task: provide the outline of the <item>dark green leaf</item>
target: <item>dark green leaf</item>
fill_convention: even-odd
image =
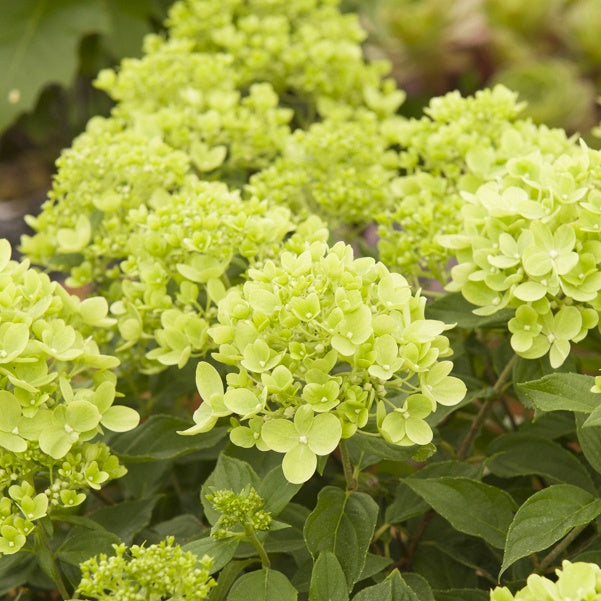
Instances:
[[[277,516],[291,500],[301,487],[301,484],[291,484],[284,476],[281,466],[277,466],[266,475],[261,482],[257,491],[265,501],[265,510],[270,512],[273,516]]]
[[[156,496],[146,499],[142,499],[131,501],[127,501],[99,509],[89,515],[88,517],[99,524],[108,531],[114,533],[125,543],[129,545],[133,540],[134,536],[144,528],[150,521],[153,509],[160,496]]]
[[[386,522],[391,523],[399,523],[423,513],[428,509],[428,505],[402,480],[396,488],[393,501],[386,507],[385,518]],[[422,469],[410,477],[415,478],[432,478],[440,476],[461,476],[473,479],[478,477],[480,469],[477,465],[458,461],[443,461],[429,464]]]
[[[559,484],[551,486],[532,495],[518,510],[508,532],[503,562],[499,576],[518,559],[547,548],[565,536],[572,528],[587,524],[596,518],[601,512],[601,499],[597,498],[586,491],[568,484]]]
[[[228,563],[221,571],[217,580],[217,586],[212,589],[208,597],[208,601],[223,601],[225,598],[231,587],[242,571],[257,561],[253,559],[247,559],[245,560],[235,560]]]
[[[574,414],[576,424],[578,441],[585,457],[588,462],[595,471],[601,474],[601,427],[597,426],[584,428],[583,425],[586,420],[586,415],[581,413]]]
[[[517,433],[509,433],[494,440],[488,448],[488,458],[485,462],[486,467],[494,474],[501,477],[509,478],[517,476],[536,474],[558,483],[568,483],[585,489],[592,493],[596,490],[589,474],[580,461],[570,452],[559,444],[550,440]]]
[[[213,566],[210,573],[215,573],[224,567],[233,557],[239,544],[239,539],[236,538],[214,539],[210,537],[204,537],[190,542],[182,547],[185,551],[189,551],[201,558],[206,554],[210,556],[213,560]]]
[[[298,596],[297,592],[285,575],[280,572],[269,569],[258,570],[244,575],[235,582],[227,598],[228,601],[248,601],[252,599],[254,601],[296,601]]]
[[[328,551],[319,554],[313,568],[309,591],[309,601],[348,601],[349,598],[346,578],[341,566],[334,554]]]
[[[192,424],[188,421],[178,417],[166,415],[153,415],[145,422],[133,430],[112,438],[110,445],[112,449],[124,462],[144,462],[171,459],[196,451],[213,447],[219,443],[226,435],[227,427],[218,427],[207,433],[193,436],[182,436],[176,432],[187,428]]]
[[[601,403],[601,396],[590,391],[594,383],[594,377],[573,373],[553,373],[540,379],[516,385],[518,388],[532,403],[539,411],[549,411],[564,410],[588,413],[592,412]]]
[[[441,477],[436,479],[407,478],[406,483],[438,513],[452,524],[455,529],[471,535],[481,537],[494,547],[503,548],[508,527],[512,520],[515,503],[509,494],[499,488],[466,478]]]
[[[0,63],[3,67],[3,76],[0,82],[0,131],[4,130],[19,114],[32,108],[42,88],[52,82],[68,86],[75,74],[78,61],[78,46],[82,37],[89,33],[107,31],[108,25],[103,3],[98,0],[20,0],[0,2]]]
[[[366,561],[358,581],[360,581],[373,576],[381,572],[390,566],[393,562],[393,560],[387,557],[370,553],[368,553],[366,557]]]
[[[451,293],[431,302],[426,305],[426,318],[440,320],[450,324],[456,323],[457,327],[469,329],[482,328],[491,328],[506,324],[509,319],[513,316],[514,311],[509,309],[503,309],[490,316],[479,316],[474,314],[473,310],[479,308],[464,299],[461,293]]]
[[[405,581],[398,571],[394,570],[387,578],[380,583],[362,590],[353,597],[352,601],[421,601],[417,595]]]
[[[405,461],[411,458],[415,452],[415,448],[409,447],[401,447],[397,445],[390,444],[380,438],[366,435],[359,432],[346,441],[352,463],[359,466],[363,469],[384,460],[395,461]]]
[[[358,580],[363,569],[378,515],[378,507],[372,497],[364,493],[356,492],[346,492],[338,488],[327,486],[320,491],[317,504],[305,523],[304,534],[307,546],[315,559],[321,551],[332,551],[340,563],[345,574],[349,588]]]
[[[415,592],[420,601],[435,601],[432,589],[426,579],[416,573],[408,572],[403,575],[403,577],[408,586]]]
[[[67,537],[57,550],[56,555],[60,560],[73,566],[77,566],[91,557],[100,553],[104,553],[110,555],[114,554],[112,545],[121,543],[119,537],[94,522],[89,520],[94,527],[77,526],[72,529]]]
[[[26,583],[30,575],[36,567],[35,557],[28,553],[22,551],[12,555],[4,555],[0,557],[0,595],[4,595],[21,585]]]

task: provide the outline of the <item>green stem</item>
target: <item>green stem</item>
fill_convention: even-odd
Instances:
[[[64,600],[72,598],[67,589],[65,582],[58,566],[55,560],[46,530],[47,524],[51,524],[49,518],[46,517],[40,520],[35,530],[35,541],[38,555],[38,559],[40,566],[43,570],[55,583],[60,594]]]
[[[545,556],[540,563],[536,571],[542,574],[548,566],[552,564],[557,557],[566,550],[568,546],[572,543],[585,528],[589,524],[584,524],[584,525],[576,527]]]
[[[357,489],[358,484],[357,479],[355,476],[353,467],[347,445],[344,440],[340,440],[339,446],[344,475],[348,491],[353,491]]]
[[[487,415],[492,408],[492,400],[500,395],[507,381],[511,375],[514,365],[518,359],[518,355],[514,355],[507,364],[497,379],[492,390],[491,399],[483,401],[479,411],[462,443],[456,455],[458,459],[462,460],[466,458],[473,442],[486,420]]]
[[[261,561],[262,567],[266,569],[270,568],[271,563],[268,555],[263,545],[257,536],[255,531],[251,528],[247,528],[245,533],[250,543],[254,546],[258,553]]]

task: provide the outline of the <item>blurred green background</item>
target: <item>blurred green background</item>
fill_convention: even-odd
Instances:
[[[369,35],[364,48],[370,58],[386,58],[392,63],[392,74],[409,97],[400,110],[407,116],[418,116],[430,98],[457,88],[465,95],[499,82],[517,91],[529,105],[524,114],[535,121],[581,134],[590,145],[600,147],[599,140],[590,134],[601,118],[597,99],[601,92],[601,0],[343,0],[343,9],[358,12]],[[56,157],[84,127],[90,116],[109,113],[112,102],[91,84],[100,69],[117,64],[122,58],[140,56],[144,34],[160,31],[171,0],[0,0],[0,235],[17,243],[22,230],[22,214],[34,211],[46,195]]]

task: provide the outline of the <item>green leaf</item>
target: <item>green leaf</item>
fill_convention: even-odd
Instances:
[[[494,547],[503,548],[507,531],[512,519],[515,504],[511,496],[501,489],[467,478],[440,477],[435,479],[408,478],[404,481],[437,512],[448,521],[456,529],[470,535],[481,537]]]
[[[347,582],[342,568],[335,555],[332,552],[326,551],[319,554],[313,568],[309,592],[309,601],[348,601],[349,598]]]
[[[426,318],[439,320],[449,324],[457,323],[457,327],[469,329],[482,328],[490,328],[505,325],[512,316],[515,311],[507,309],[501,310],[490,316],[480,316],[473,314],[473,310],[479,307],[470,303],[459,293],[446,294],[446,295],[435,301],[428,303],[426,307]]]
[[[366,557],[366,561],[363,569],[358,581],[361,581],[367,578],[369,578],[378,574],[387,568],[393,563],[392,559],[381,555],[377,555],[373,553],[368,553]]]
[[[583,424],[583,427],[587,427],[600,426],[601,424],[601,404],[594,409],[586,420]]]
[[[277,466],[266,474],[257,490],[258,494],[265,500],[265,511],[269,511],[275,518],[287,505],[301,487],[301,484],[293,484],[286,479],[283,473],[281,466]]]
[[[37,567],[35,558],[29,552],[21,552],[11,555],[4,555],[0,557],[0,595],[6,595],[21,585],[24,585]]]
[[[583,426],[586,420],[585,414],[579,413],[574,414],[576,424],[578,441],[585,457],[588,462],[594,470],[601,474],[601,426],[588,427],[584,428]]]
[[[154,496],[154,497],[123,502],[96,510],[87,516],[91,520],[97,523],[106,530],[115,534],[126,544],[131,544],[135,535],[149,524],[153,510],[160,496]]]
[[[601,499],[597,498],[586,491],[569,484],[557,484],[535,493],[520,506],[509,528],[502,565],[499,576],[518,559],[547,548],[565,536],[572,528],[587,524],[601,514]]]
[[[534,474],[539,475],[558,483],[569,483],[594,493],[595,487],[589,473],[580,461],[571,453],[559,444],[547,439],[519,433],[509,433],[494,440],[487,449],[488,458],[485,462],[485,466],[495,475],[506,478]]]
[[[384,460],[397,461],[405,461],[411,458],[415,452],[415,448],[407,447],[403,447],[391,444],[382,439],[366,435],[358,432],[349,439],[345,441],[353,464],[358,466],[362,469]]]
[[[403,577],[408,586],[415,592],[420,601],[436,601],[432,590],[427,580],[422,576],[416,573],[408,572]]]
[[[62,561],[70,565],[77,566],[91,557],[100,553],[104,553],[108,555],[113,554],[112,544],[118,544],[121,542],[118,536],[102,527],[92,520],[89,520],[89,527],[83,526],[77,526],[72,529],[67,537],[59,547],[56,552],[57,557]]]
[[[17,2],[0,2],[0,62],[3,66],[3,76],[0,85],[0,131],[4,130],[19,114],[32,108],[42,88],[51,83],[68,85],[75,74],[78,61],[78,46],[82,37],[89,33],[107,31],[108,25],[103,5],[99,0],[21,0]]]
[[[209,594],[208,601],[222,601],[224,600],[232,585],[236,580],[241,572],[242,572],[248,567],[257,562],[253,559],[247,559],[243,560],[238,560],[230,561],[222,570],[217,581],[217,587],[213,588]]]
[[[210,448],[218,444],[225,436],[228,430],[224,427],[214,428],[210,432],[192,437],[181,436],[176,432],[191,426],[188,421],[178,417],[165,415],[153,415],[148,420],[132,431],[114,437],[110,443],[112,450],[125,462],[144,462],[175,458],[198,450]]]
[[[346,492],[338,488],[327,486],[320,491],[316,506],[307,519],[304,529],[304,534],[307,547],[315,559],[321,551],[332,551],[341,565],[346,577],[349,588],[357,581],[363,569],[370,542],[375,529],[378,507],[372,497],[364,493],[354,492]]]
[[[543,377],[538,380],[517,384],[518,388],[532,403],[539,411],[549,411],[564,410],[589,413],[601,404],[600,396],[590,390],[594,383],[594,377],[573,373],[555,373]]]
[[[420,601],[419,597],[403,579],[398,570],[394,570],[387,578],[380,583],[362,590],[353,597],[352,601]]]
[[[213,560],[213,564],[210,573],[213,574],[220,570],[230,562],[240,543],[239,539],[235,538],[214,539],[210,537],[207,537],[195,540],[188,543],[182,547],[184,551],[189,551],[201,558],[206,554],[210,556]]]
[[[236,581],[227,597],[227,601],[248,601],[251,599],[254,601],[296,601],[298,597],[297,591],[292,585],[286,576],[280,572],[269,569],[265,569],[245,574]]]

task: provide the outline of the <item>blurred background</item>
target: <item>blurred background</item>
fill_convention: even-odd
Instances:
[[[601,147],[601,141],[594,134],[601,115],[597,100],[601,93],[601,0],[342,0],[343,10],[358,12],[368,35],[364,50],[369,58],[386,58],[392,63],[392,74],[408,97],[400,112],[407,116],[419,116],[430,98],[458,88],[464,96],[499,82],[516,91],[529,103],[524,113],[536,122],[566,129],[570,133],[579,133],[592,147]],[[22,214],[36,212],[50,185],[54,163],[62,148],[68,147],[92,115],[110,113],[111,101],[91,84],[100,69],[117,64],[123,58],[140,56],[144,34],[160,31],[171,0],[0,0],[0,214],[0,237],[8,237],[15,247],[23,230]]]

